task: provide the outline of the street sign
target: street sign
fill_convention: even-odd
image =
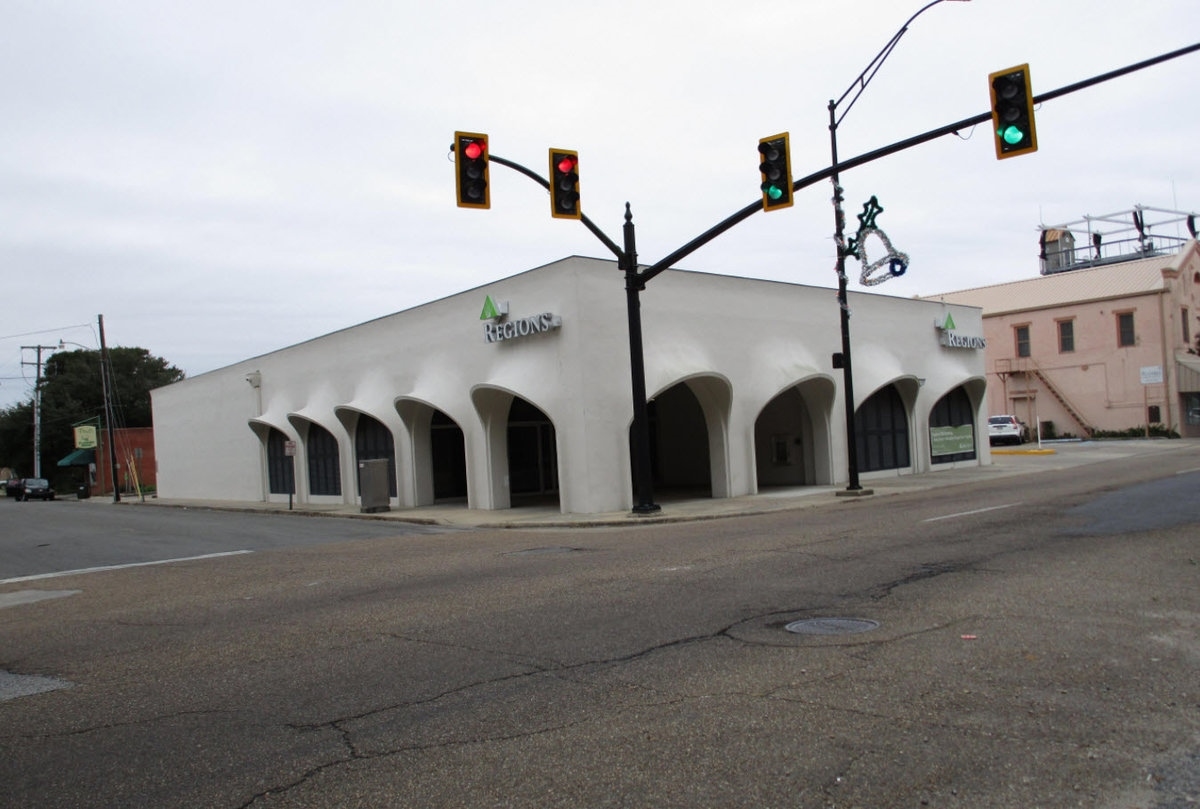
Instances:
[[[290,457],[296,456],[297,445],[295,441],[291,440],[287,440],[284,444],[284,452],[285,456]]]
[[[1164,380],[1163,370],[1163,366],[1144,366],[1140,368],[1140,379],[1142,385],[1162,384]]]

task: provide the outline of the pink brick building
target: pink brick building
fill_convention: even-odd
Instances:
[[[1200,243],[1192,238],[1176,252],[1044,275],[1026,280],[937,295],[929,299],[982,307],[986,344],[987,406],[991,414],[1012,413],[1034,429],[1038,422],[1051,424],[1054,433],[1085,436],[1094,429],[1120,431],[1158,423],[1186,436],[1200,437],[1200,355],[1196,354],[1200,332]]]

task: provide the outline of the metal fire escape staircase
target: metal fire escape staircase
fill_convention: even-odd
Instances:
[[[1093,431],[1091,426],[1079,409],[1052,380],[1047,372],[1039,366],[1037,362],[1031,358],[1021,358],[1014,360],[997,360],[997,372],[1002,376],[1018,374],[1025,378],[1026,391],[1012,391],[1012,394],[1028,396],[1034,391],[1030,388],[1029,381],[1032,376],[1040,381],[1042,385],[1059,403],[1076,424],[1085,436],[1091,437]]]

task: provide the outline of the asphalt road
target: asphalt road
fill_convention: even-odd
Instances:
[[[384,526],[368,520],[309,517],[190,509],[143,507],[137,504],[115,506],[106,502],[66,500],[21,502],[0,496],[0,580],[101,567],[143,563],[225,553],[295,547],[372,537],[445,533],[451,529],[402,523]]]
[[[1200,798],[1200,454],[1195,449],[756,517],[626,528],[388,535],[0,586],[0,594],[45,598],[0,609],[0,668],[48,689],[0,702],[0,805],[8,807],[1183,807]],[[806,635],[785,630],[809,618],[860,634]]]

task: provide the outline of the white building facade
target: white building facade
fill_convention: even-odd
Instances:
[[[633,414],[624,276],[611,261],[572,257],[500,281],[181,381],[152,393],[160,497],[175,499],[317,503],[359,504],[363,462],[387,460],[388,505],[395,510],[447,502],[490,511],[555,497],[563,514],[626,511],[635,503],[630,443]],[[841,370],[833,369],[833,354],[841,349],[836,293],[829,289],[674,270],[658,275],[640,295],[655,490],[718,498],[754,494],[766,487],[845,484],[848,466]],[[859,476],[923,473],[989,463],[982,320],[979,308],[852,292],[850,299]]]

